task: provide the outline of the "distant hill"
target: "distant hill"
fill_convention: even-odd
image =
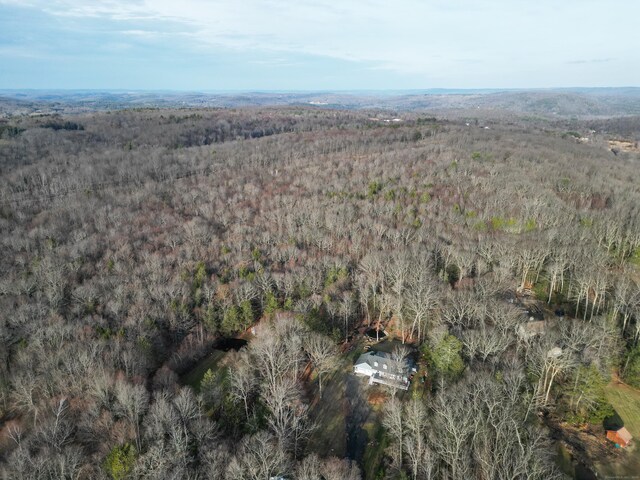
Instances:
[[[202,92],[80,91],[0,90],[0,113],[68,113],[110,109],[184,107],[188,108],[215,107],[237,108],[251,106],[283,106],[308,105],[321,108],[356,109],[379,109],[401,111],[466,111],[472,109],[551,117],[574,117],[589,118],[640,115],[640,88],[628,87],[624,88],[585,88],[542,90],[456,90],[439,89],[416,91],[294,92]]]

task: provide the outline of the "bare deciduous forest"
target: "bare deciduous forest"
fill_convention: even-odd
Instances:
[[[640,121],[638,117],[580,120],[504,117],[429,116],[416,112],[350,111],[286,106],[215,109],[136,109],[60,115],[5,115],[0,121],[0,470],[6,479],[294,479],[301,480],[398,479],[563,479],[558,449],[571,457],[572,468],[627,461],[627,454],[606,441],[604,423],[619,415],[607,390],[616,382],[640,388]],[[351,372],[358,355],[376,344],[370,333],[394,343],[393,358],[415,357],[418,367],[407,392],[368,383]]]

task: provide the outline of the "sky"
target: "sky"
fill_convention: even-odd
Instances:
[[[0,89],[93,89],[218,91],[265,90],[391,90],[445,88],[531,88],[640,86],[640,0],[627,0],[189,0],[0,0]]]

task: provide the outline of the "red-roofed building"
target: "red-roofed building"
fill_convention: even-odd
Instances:
[[[621,427],[618,431],[611,430],[607,430],[606,435],[609,440],[613,442],[619,447],[624,447],[628,446],[632,438],[632,436],[628,430],[624,427]]]

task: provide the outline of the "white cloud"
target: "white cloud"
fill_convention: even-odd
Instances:
[[[362,63],[371,68],[421,76],[440,77],[445,70],[461,75],[484,75],[492,71],[552,69],[580,58],[625,58],[638,61],[633,22],[640,16],[640,2],[583,0],[521,2],[516,0],[399,0],[392,2],[381,0],[342,1],[328,0],[109,0],[105,1],[71,0],[30,0],[29,4],[50,14],[78,19],[89,18],[132,23],[131,28],[116,29],[129,37],[148,40],[169,35],[177,35],[198,52],[208,52],[221,47],[246,51],[263,51],[315,55]],[[0,0],[0,3],[26,4],[15,0]]]
[[[43,52],[39,50],[30,47],[10,45],[0,45],[0,57],[13,58],[35,59],[39,59],[49,57],[49,52]]]

